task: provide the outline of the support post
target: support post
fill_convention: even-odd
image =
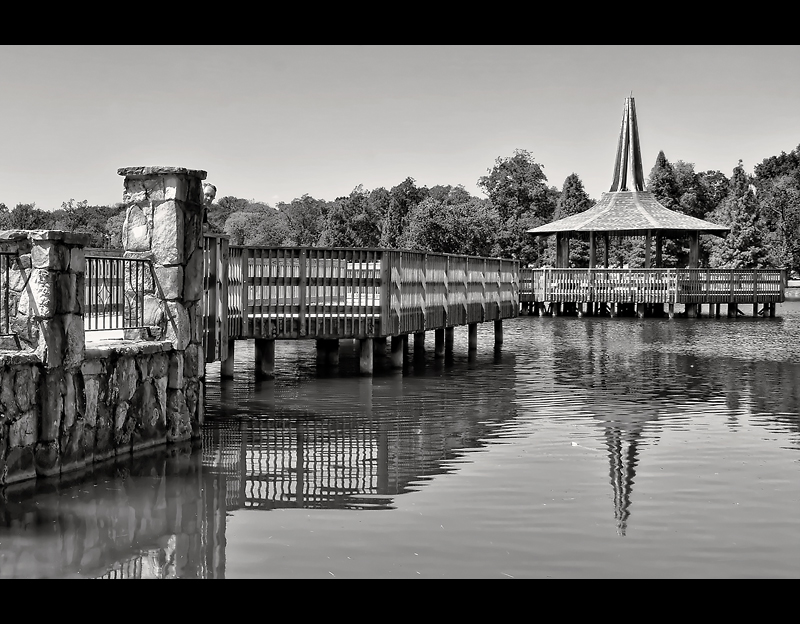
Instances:
[[[468,326],[468,350],[471,351],[477,350],[477,323],[469,323]]]
[[[651,255],[652,239],[651,230],[647,230],[645,238],[645,254],[644,269],[651,269]]]
[[[434,354],[435,358],[440,358],[444,356],[445,350],[445,328],[437,328],[434,330],[435,336],[435,343]]]
[[[454,337],[454,327],[450,326],[445,328],[445,355],[452,355],[453,351]]]
[[[373,337],[373,352],[374,362],[380,367],[386,355],[387,337],[384,336],[380,337]]]
[[[359,340],[360,351],[359,358],[359,370],[362,375],[372,375],[374,370],[374,347],[372,338],[364,338]]]
[[[498,346],[503,344],[503,323],[502,319],[494,321],[495,345]]]
[[[223,379],[230,379],[234,378],[235,350],[234,346],[236,341],[231,338],[228,342],[228,353],[227,358],[220,363],[220,377]]]
[[[675,306],[674,303],[669,303],[668,306],[668,316],[670,319],[674,319],[675,312],[674,310]]]
[[[399,369],[403,368],[404,362],[404,358],[406,349],[405,348],[407,340],[407,334],[403,335],[395,336],[391,336],[390,347],[390,362],[392,368]]]
[[[339,339],[316,339],[317,357],[317,363],[318,367],[336,367],[339,363]]]
[[[414,333],[414,344],[413,342],[414,359],[424,358],[425,352],[424,344],[425,342],[425,332]]]
[[[662,233],[659,230],[656,234],[655,265],[656,268],[661,268],[663,265],[662,259],[663,239]]]
[[[257,379],[269,379],[274,378],[275,362],[275,339],[267,338],[256,338],[254,354],[255,360],[255,375]]]

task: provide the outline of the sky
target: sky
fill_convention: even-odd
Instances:
[[[41,209],[56,209],[69,199],[110,206],[122,200],[121,166],[174,166],[205,170],[219,198],[229,195],[274,204],[307,195],[327,201],[348,195],[357,187],[390,189],[411,176],[418,186],[461,185],[474,196],[486,197],[476,183],[501,159],[526,149],[543,168],[548,184],[561,189],[567,175],[577,173],[589,195],[597,200],[610,187],[625,98],[635,99],[645,177],[662,149],[669,161],[691,162],[697,171],[718,170],[729,176],[740,159],[748,172],[765,159],[800,146],[800,46],[445,46],[309,46],[32,46],[0,45],[0,201],[9,207],[34,202]]]

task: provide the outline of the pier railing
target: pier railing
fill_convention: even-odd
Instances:
[[[390,336],[425,331],[431,329],[515,317],[519,311],[519,262],[514,260],[399,250],[303,247],[250,247],[229,245],[227,237],[207,235],[205,249],[205,293],[207,362],[219,359],[220,343],[236,338],[260,337],[269,338],[357,338]]]
[[[644,303],[772,303],[785,301],[786,269],[726,269],[704,268],[604,269],[522,268],[520,274],[520,301],[525,302],[591,302]]]

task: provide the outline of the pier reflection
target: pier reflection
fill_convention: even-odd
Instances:
[[[454,364],[462,369],[453,374],[450,366],[431,366],[421,377],[347,378],[307,381],[302,389],[264,385],[246,398],[230,388],[219,388],[220,410],[205,424],[203,443],[146,452],[70,476],[7,488],[3,493],[0,521],[0,578],[225,578],[226,514],[240,508],[268,510],[287,507],[369,510],[392,510],[396,496],[422,488],[429,479],[456,470],[463,455],[487,445],[505,422],[515,419],[513,377],[489,390],[475,383],[483,371],[465,361]],[[513,367],[513,355],[506,358]]]

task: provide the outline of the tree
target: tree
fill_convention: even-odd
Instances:
[[[358,185],[348,197],[337,198],[330,207],[327,213],[320,239],[320,245],[332,247],[354,247],[373,248],[379,246],[381,238],[381,230],[380,225],[382,216],[376,212],[374,203],[369,202],[369,194],[362,185]]]
[[[389,191],[388,204],[382,222],[380,243],[381,247],[395,248],[397,243],[408,223],[408,216],[412,209],[430,194],[426,187],[417,187],[414,178],[407,177],[404,181],[394,187]]]
[[[209,226],[211,232],[218,233],[224,233],[225,229],[225,224],[229,216],[238,211],[247,211],[251,201],[233,196],[226,196],[212,203],[207,212],[207,218]]]
[[[800,270],[800,180],[789,173],[774,178],[760,181],[758,185],[758,201],[768,232],[768,259],[773,266],[786,267],[792,272]]]
[[[244,208],[233,213],[226,219],[223,232],[231,237],[230,243],[236,245],[259,246],[278,246],[285,245],[289,234],[284,214],[262,202],[249,202]]]
[[[20,230],[26,230],[45,229],[50,220],[48,213],[35,207],[35,203],[19,203],[6,216],[5,229]]]
[[[305,193],[301,198],[296,198],[289,203],[279,202],[276,207],[284,216],[288,232],[287,245],[312,246],[318,244],[323,228],[325,215],[327,211],[328,203],[323,200],[318,200]]]
[[[740,160],[731,177],[729,194],[716,210],[713,216],[716,222],[730,227],[731,231],[724,239],[711,242],[710,266],[724,268],[763,268],[769,266],[766,244],[766,232],[760,217],[759,205],[751,178],[746,173]]]
[[[495,255],[517,258],[525,264],[537,262],[542,249],[538,241],[533,240],[527,230],[551,221],[559,192],[555,187],[548,187],[542,168],[527,150],[517,149],[512,157],[496,159],[494,168],[488,170],[488,175],[480,177],[477,184],[486,194],[497,211],[500,221],[498,234],[495,240],[494,251]]]
[[[557,200],[553,220],[559,220],[563,218],[584,212],[595,205],[595,201],[589,197],[585,190],[582,182],[576,173],[572,173],[565,180]],[[571,240],[570,245],[570,267],[580,268],[589,266],[589,242],[580,240]],[[556,260],[555,236],[551,236],[547,238],[546,248],[542,260],[543,264],[555,266]]]
[[[428,197],[414,207],[409,215],[408,226],[399,240],[400,247],[428,252],[490,256],[494,243],[494,235],[499,225],[499,217],[496,210],[487,199],[471,198],[465,202],[452,203]]]
[[[652,193],[661,204],[669,209],[674,209],[679,202],[680,195],[676,179],[675,171],[673,167],[666,158],[662,149],[658,154],[654,165],[648,177],[647,190]]]

